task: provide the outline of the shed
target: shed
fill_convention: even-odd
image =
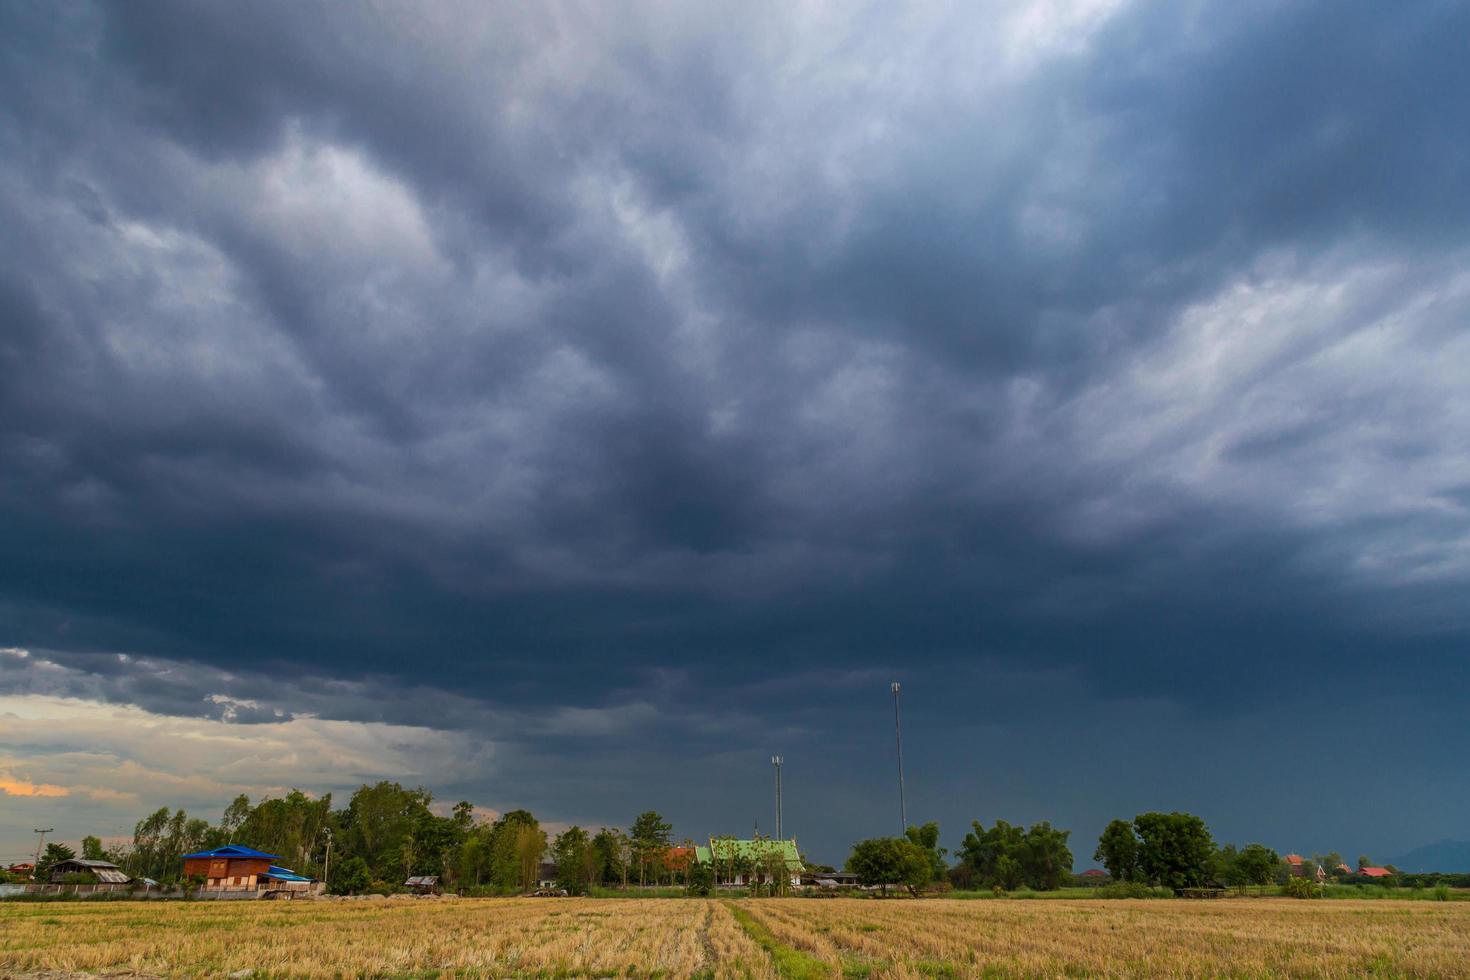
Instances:
[[[51,864],[49,879],[51,883],[61,883],[67,875],[85,875],[97,882],[109,884],[125,884],[130,880],[128,875],[116,865],[106,861],[83,859],[69,859]]]
[[[411,876],[404,881],[404,886],[417,894],[434,894],[438,892],[439,875],[420,875],[418,876]]]

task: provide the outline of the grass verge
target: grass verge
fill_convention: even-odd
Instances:
[[[739,906],[726,902],[726,906],[747,935],[769,954],[777,972],[787,980],[826,980],[834,975],[824,962],[804,952],[783,944],[761,923]]]

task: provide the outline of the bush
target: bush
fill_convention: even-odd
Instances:
[[[1282,894],[1292,898],[1307,899],[1323,896],[1323,891],[1313,880],[1303,877],[1288,877],[1282,887]]]
[[[1119,899],[1168,897],[1173,894],[1166,889],[1160,889],[1152,887],[1142,882],[1132,881],[1121,881],[1095,888],[1095,893],[1098,898]]]
[[[1433,888],[1433,894],[1434,900],[1443,902],[1450,900],[1450,887],[1444,883],[1438,883]]]
[[[694,864],[689,870],[687,888],[689,894],[694,896],[707,897],[713,892],[715,885],[714,869],[710,864]]]

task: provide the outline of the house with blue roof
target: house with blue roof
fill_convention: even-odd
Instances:
[[[184,876],[203,878],[205,892],[254,892],[262,895],[286,892],[311,892],[314,880],[275,863],[280,857],[242,845],[231,845],[184,855]]]

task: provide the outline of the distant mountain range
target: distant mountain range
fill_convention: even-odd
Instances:
[[[1424,845],[1386,862],[1392,864],[1402,872],[1470,872],[1470,841],[1458,840],[1444,840],[1437,843]]]

